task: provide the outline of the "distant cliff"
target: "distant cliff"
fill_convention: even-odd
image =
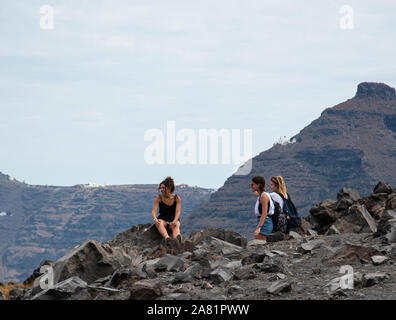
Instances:
[[[107,241],[120,232],[135,224],[151,222],[151,214],[154,198],[158,194],[157,185],[127,185],[111,186],[79,185],[66,187],[30,185],[18,181],[9,176],[0,173],[0,281],[17,280],[23,279],[44,259],[58,259],[74,246],[88,238],[100,241]],[[206,201],[213,190],[182,185],[176,188],[176,193],[182,197],[182,216],[186,216],[200,203]]]
[[[251,238],[256,221],[252,212],[255,200],[250,189],[250,179],[255,175],[263,175],[268,182],[271,176],[282,175],[285,179],[288,191],[302,216],[308,215],[310,208],[320,200],[330,198],[343,187],[352,187],[362,194],[368,194],[379,180],[392,185],[396,185],[396,90],[385,84],[364,82],[358,85],[357,92],[353,98],[323,111],[320,117],[289,140],[295,143],[277,144],[270,149],[261,153],[252,159],[253,170],[249,176],[230,176],[218,191],[212,194],[209,201],[200,205],[184,221],[184,231],[188,233],[208,226],[231,229]]]

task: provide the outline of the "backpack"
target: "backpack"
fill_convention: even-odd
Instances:
[[[287,216],[280,206],[278,202],[275,201],[269,193],[268,193],[274,205],[274,213],[268,216],[272,219],[273,225],[273,231],[271,232],[275,232],[280,231],[287,234],[288,226]],[[259,205],[259,210],[261,213],[261,202]],[[270,206],[268,205],[267,212],[268,214]]]
[[[288,224],[287,217],[285,213],[280,206],[278,202],[277,202],[272,199],[275,207],[274,214],[269,216],[272,218],[272,219],[274,227],[273,228],[273,232],[281,231],[283,233],[287,233],[288,228]]]
[[[284,202],[283,206],[283,210],[285,213],[287,217],[287,224],[288,230],[299,227],[301,224],[301,218],[298,213],[296,208],[291,199],[289,194],[287,194],[289,199],[285,199],[282,194],[279,194],[282,198]]]

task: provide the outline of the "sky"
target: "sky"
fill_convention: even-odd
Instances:
[[[254,156],[270,148],[281,137],[291,138],[321,115],[322,111],[355,96],[358,83],[366,81],[383,82],[396,88],[395,1],[312,1],[218,0],[214,1],[166,0],[127,1],[81,0],[24,1],[2,0],[0,6],[0,171],[28,184],[67,186],[91,183],[113,185],[143,183],[158,183],[170,174],[176,182],[218,189],[240,164],[234,162],[196,163],[171,162],[167,156],[188,142],[187,154],[199,157],[201,144],[198,139],[200,130],[213,129],[231,134],[234,129],[243,136],[246,129],[251,131],[251,139],[240,148],[251,146],[250,155]],[[165,162],[149,164],[145,155],[154,142],[165,148]],[[151,140],[144,139],[151,132],[162,133],[162,145],[159,134]],[[168,126],[173,123],[177,141],[172,138]],[[52,25],[49,13],[46,4],[53,9]]]

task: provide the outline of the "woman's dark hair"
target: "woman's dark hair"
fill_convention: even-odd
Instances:
[[[263,176],[256,176],[251,179],[251,182],[252,180],[255,184],[259,185],[259,188],[261,193],[265,191],[265,184],[266,184],[265,180]]]
[[[170,189],[170,192],[173,193],[175,189],[175,187],[174,180],[169,176],[167,177],[159,184],[158,189],[159,191],[162,183],[164,185],[166,189]]]

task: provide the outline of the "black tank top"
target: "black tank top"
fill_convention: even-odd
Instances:
[[[160,196],[159,209],[159,214],[158,219],[162,219],[169,222],[173,221],[175,216],[176,208],[176,202],[177,196],[175,193],[174,203],[170,206],[163,202]]]

